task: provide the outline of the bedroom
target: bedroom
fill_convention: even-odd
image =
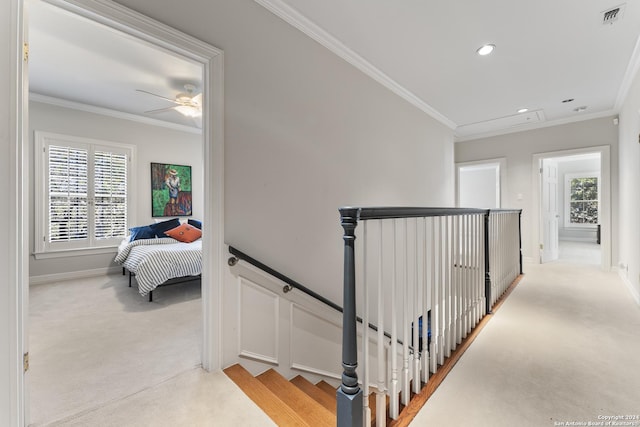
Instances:
[[[37,424],[57,420],[115,398],[131,394],[201,363],[202,343],[202,318],[199,281],[163,288],[154,293],[154,302],[139,294],[135,282],[132,288],[127,287],[128,277],[121,274],[121,267],[114,262],[117,246],[68,252],[49,252],[33,238],[30,242],[29,272],[31,289],[30,316],[31,421]],[[37,236],[44,218],[37,200],[45,198],[38,184],[42,181],[35,148],[40,139],[75,139],[107,145],[114,143],[127,145],[132,153],[127,184],[129,227],[153,224],[173,218],[161,212],[152,213],[152,163],[191,166],[192,215],[180,218],[201,220],[204,216],[203,159],[202,133],[199,120],[181,116],[175,110],[144,115],[143,111],[167,107],[168,101],[134,90],[140,89],[158,93],[158,85],[167,87],[162,96],[173,96],[186,84],[201,85],[201,67],[152,48],[134,40],[92,24],[81,30],[78,26],[88,22],[47,4],[34,1],[30,12],[31,49],[29,122],[31,141],[30,207],[29,220],[31,236]],[[104,84],[122,83],[119,90],[132,92],[138,103],[129,107],[140,111],[136,116],[116,106],[110,109],[98,108],[72,93],[78,91],[100,97],[93,85],[100,82]],[[101,57],[89,48],[76,45],[78,31],[91,31],[91,42],[112,45],[113,58]],[[156,63],[145,64],[131,59],[141,52],[148,52],[138,56],[148,59],[156,54]],[[110,71],[116,64],[127,73]],[[74,70],[73,75],[63,73],[70,68]],[[136,87],[124,86],[125,79]],[[65,62],[69,67],[61,67],[57,61]],[[113,273],[96,278],[91,275]],[[183,190],[188,187],[183,175]],[[118,376],[127,380],[113,382]]]

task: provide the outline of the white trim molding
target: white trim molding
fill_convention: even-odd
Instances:
[[[203,347],[202,362],[204,370],[221,370],[221,312],[220,305],[223,275],[224,217],[224,116],[223,51],[177,30],[109,0],[43,0],[49,3],[144,41],[152,45],[200,64],[203,68],[203,111],[202,124],[205,192],[203,221],[207,230],[203,238],[202,302],[203,306]]]
[[[621,279],[628,289],[636,304],[640,306],[640,294],[635,288],[631,282],[628,278],[626,274],[626,270],[618,269],[618,274]]]
[[[531,246],[534,263],[540,263],[539,255],[543,231],[541,209],[541,197],[540,166],[543,159],[572,156],[581,154],[600,153],[600,169],[601,185],[599,220],[601,227],[601,268],[606,271],[610,271],[612,266],[612,221],[611,208],[612,186],[610,146],[604,145],[552,152],[538,153],[532,156],[532,196],[531,225],[532,233]]]
[[[90,277],[105,276],[122,272],[121,271],[122,267],[108,267],[89,270],[84,270],[69,272],[52,274],[33,276],[29,277],[29,285],[36,285],[86,278]]]
[[[614,111],[619,111],[627,96],[636,75],[640,69],[640,36],[636,42],[632,55],[629,62],[619,89],[614,106]]]
[[[112,28],[200,64],[203,70],[203,111],[202,124],[205,191],[203,220],[206,232],[203,238],[203,273],[202,278],[203,336],[202,363],[204,369],[217,371],[221,369],[222,308],[221,303],[224,261],[224,96],[223,51],[109,0],[42,0],[48,3]],[[23,373],[23,351],[28,351],[27,327],[29,276],[29,245],[28,216],[24,212],[29,212],[28,181],[29,159],[27,74],[23,61],[23,42],[27,41],[26,32],[29,23],[24,7],[27,0],[9,0],[0,6],[2,22],[10,25],[5,31],[11,46],[2,50],[10,55],[5,65],[0,65],[0,71],[9,71],[5,84],[0,84],[3,93],[8,93],[7,141],[5,182],[8,188],[7,212],[9,233],[7,239],[8,254],[3,282],[7,283],[8,311],[6,315],[8,332],[6,358],[8,365],[1,368],[7,375],[1,374],[0,396],[10,403],[0,403],[0,425],[23,426],[29,424],[28,373]]]
[[[391,91],[447,127],[454,130],[458,125],[436,110],[412,92],[401,85],[319,26],[304,16],[296,10],[281,0],[253,0],[257,3],[311,38]]]

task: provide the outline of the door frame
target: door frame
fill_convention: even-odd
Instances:
[[[497,196],[499,208],[503,205],[503,197],[507,192],[507,171],[506,169],[507,161],[506,157],[464,162],[456,162],[455,165],[456,170],[455,177],[455,196],[456,206],[460,207],[460,173],[462,168],[477,166],[492,166],[497,165],[498,169],[499,179],[498,178],[499,190]]]
[[[606,145],[559,151],[534,154],[532,161],[532,192],[533,196],[532,205],[532,254],[533,262],[539,265],[540,261],[539,253],[544,231],[541,199],[541,187],[542,183],[540,171],[541,163],[543,159],[562,157],[584,154],[600,153],[601,189],[601,216],[600,220],[601,228],[601,268],[606,271],[610,271],[612,266],[612,236],[611,199],[612,195],[610,146]]]
[[[202,128],[204,179],[204,212],[202,304],[203,337],[202,366],[209,371],[219,371],[222,366],[221,340],[222,332],[221,303],[224,261],[224,52],[219,49],[118,4],[99,0],[41,0],[113,28],[201,64],[203,68],[203,107]],[[13,17],[10,38],[12,43],[10,91],[15,98],[10,100],[14,117],[10,119],[9,129],[12,153],[11,168],[13,206],[10,221],[16,231],[8,239],[10,258],[9,272],[12,297],[9,310],[11,351],[11,415],[12,425],[24,426],[28,421],[28,390],[22,370],[22,356],[29,343],[24,331],[28,320],[28,260],[29,227],[22,214],[29,209],[28,187],[21,181],[22,171],[29,171],[29,136],[23,125],[28,122],[28,92],[21,90],[26,87],[22,57],[22,47],[26,40],[23,34],[28,25],[24,11],[27,0],[10,0]]]

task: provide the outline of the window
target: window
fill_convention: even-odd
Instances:
[[[131,195],[129,177],[129,167],[135,148],[128,145],[46,133],[36,131],[36,152],[42,154],[36,158],[36,253],[41,253],[117,246],[127,232]]]
[[[600,181],[598,173],[591,173],[587,174],[565,174],[565,207],[566,211],[565,220],[565,226],[585,226],[589,227],[597,225],[599,220],[599,187]]]

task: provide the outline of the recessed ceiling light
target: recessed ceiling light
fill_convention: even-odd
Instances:
[[[577,112],[581,112],[586,110],[587,108],[587,106],[582,106],[575,108],[574,111]]]
[[[519,113],[524,113],[528,111],[528,108],[522,108],[516,111]]]
[[[568,103],[574,101],[574,99],[573,98],[569,98],[564,100],[563,99],[562,103]]]
[[[489,54],[495,49],[495,45],[491,44],[486,44],[484,45],[478,49],[477,48],[477,53],[482,56],[488,55]]]

